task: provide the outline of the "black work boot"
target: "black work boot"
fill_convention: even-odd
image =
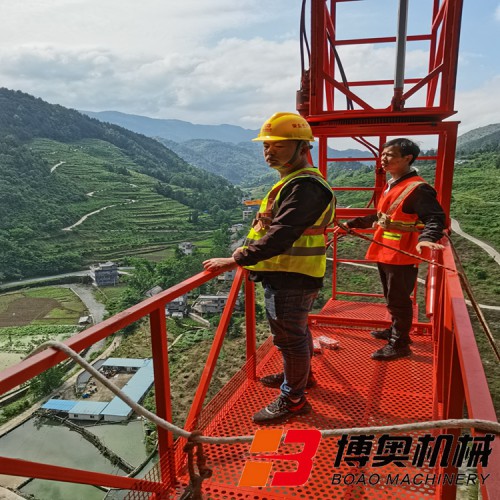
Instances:
[[[399,346],[395,346],[389,343],[382,348],[374,352],[371,356],[372,359],[382,361],[387,361],[394,360],[405,357],[409,356],[413,353],[407,343]]]
[[[383,361],[395,360],[404,357],[410,356],[412,352],[409,346],[411,341],[408,333],[403,334],[392,329],[388,344],[382,348],[373,353],[371,357],[376,360]]]
[[[377,339],[385,340],[389,340],[391,336],[392,332],[391,328],[390,328],[379,331],[371,331],[370,334],[373,337]]]
[[[371,330],[370,335],[376,339],[385,340],[389,341],[392,335],[392,330],[393,329],[389,328],[384,330],[378,331],[372,331]],[[412,344],[412,340],[408,337],[407,342],[408,344]]]

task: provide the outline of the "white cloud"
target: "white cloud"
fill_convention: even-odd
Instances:
[[[52,102],[77,109],[94,110],[115,109],[124,112],[162,118],[174,118],[200,123],[230,123],[256,129],[266,117],[276,111],[295,110],[295,94],[299,87],[300,69],[298,42],[293,38],[282,40],[268,40],[258,37],[247,40],[234,37],[221,39],[213,46],[199,46],[193,51],[177,45],[166,56],[129,54],[98,46],[76,46],[65,48],[44,44],[31,44],[0,50],[0,78],[5,86],[25,91]],[[348,46],[340,54],[349,80],[388,79],[393,78],[394,49],[389,47],[375,48],[369,44],[356,49]],[[351,89],[375,108],[389,106],[392,94],[392,84],[372,89],[356,87]],[[427,60],[424,51],[416,50],[407,53],[407,75],[414,76],[425,74]],[[418,94],[407,104],[418,105]],[[339,95],[340,102],[344,102],[344,96]]]
[[[222,39],[213,48],[201,47],[192,55],[172,51],[164,58],[126,56],[96,47],[76,47],[63,49],[52,46],[24,46],[11,50],[0,50],[0,78],[5,86],[25,91],[69,107],[92,110],[117,109],[121,111],[157,117],[177,118],[200,123],[235,123],[250,127],[257,127],[264,117],[278,109],[293,110],[295,106],[295,92],[299,85],[299,70],[298,49],[294,40],[274,41],[257,38],[250,40]]]
[[[28,92],[49,101],[73,108],[95,110],[111,109],[163,118],[175,118],[204,123],[232,123],[255,128],[265,116],[276,109],[295,109],[295,91],[300,86],[298,36],[290,30],[268,30],[285,2],[266,2],[262,0],[227,0],[167,2],[160,0],[141,2],[126,0],[28,0],[17,3],[0,0],[2,11],[0,35],[0,80],[3,86]],[[298,11],[293,24],[298,27],[299,3],[280,17],[289,18],[290,10]],[[258,36],[259,32],[266,33],[266,39]]]
[[[213,0],[207,3],[196,0],[171,1],[153,0],[142,2],[126,0],[24,0],[20,3],[3,0],[0,36],[0,46],[11,47],[31,41],[43,44],[51,44],[64,47],[86,43],[125,53],[147,53],[166,54],[174,47],[181,47],[185,50],[202,45],[227,32],[247,29],[263,22],[260,8],[264,0],[252,2],[245,0]]]
[[[495,11],[495,19],[498,21],[500,21],[500,5],[498,5]]]
[[[0,80],[2,86],[28,92],[51,102],[78,109],[95,110],[115,110],[161,118],[176,118],[197,123],[232,123],[255,129],[274,111],[295,109],[295,94],[300,84],[299,46],[297,32],[300,2],[252,0],[184,0],[180,2],[153,0],[142,2],[123,0],[26,0],[19,2],[0,0],[2,15],[0,22]],[[356,47],[344,46],[338,49],[349,80],[393,79],[394,75],[394,44],[375,46],[367,44]],[[483,86],[476,91],[462,92],[464,104],[458,103],[463,121],[485,124],[478,115],[466,110],[478,110],[478,104],[469,105],[470,100],[488,97],[479,105],[487,116],[495,115],[491,97],[499,89]],[[374,107],[388,107],[392,96],[392,84],[375,88],[353,87],[353,91]],[[427,52],[410,44],[406,59],[406,77],[418,77],[427,74]],[[471,50],[461,53],[461,65],[469,68],[465,75],[473,75],[482,55]],[[422,105],[425,87],[410,99],[406,106]],[[345,102],[345,97],[339,94],[337,102]],[[500,20],[500,5],[495,14]]]
[[[460,120],[459,135],[475,128],[492,124],[500,123],[500,101],[496,98],[500,93],[500,74],[486,82],[480,87],[472,90],[457,92],[456,97],[456,108],[458,112],[456,116],[451,118]]]

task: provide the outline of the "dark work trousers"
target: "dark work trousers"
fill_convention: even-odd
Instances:
[[[414,289],[418,273],[418,267],[415,265],[396,265],[381,263],[377,263],[378,268],[388,309],[392,319],[392,333],[389,343],[395,347],[408,344],[410,339],[410,332],[412,324],[413,314],[413,306],[411,296]]]
[[[276,289],[268,284],[264,285],[266,313],[275,346],[281,351],[284,368],[284,381],[281,387],[282,394],[293,399],[303,397],[309,375],[313,348],[312,336],[308,326],[308,316],[320,289]]]

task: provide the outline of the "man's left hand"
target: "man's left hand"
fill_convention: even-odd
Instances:
[[[417,244],[416,247],[418,254],[421,254],[423,248],[428,248],[431,250],[443,250],[445,247],[443,245],[436,243],[428,241],[422,241]]]
[[[203,266],[206,271],[216,271],[225,268],[229,267],[233,264],[235,264],[235,261],[233,257],[227,258],[212,258],[207,260],[203,262]]]

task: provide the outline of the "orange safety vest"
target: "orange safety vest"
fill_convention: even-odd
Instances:
[[[373,238],[374,242],[380,242],[393,248],[387,248],[375,243],[371,243],[366,254],[366,259],[387,264],[402,265],[420,264],[419,260],[395,251],[398,249],[415,254],[419,233],[425,227],[416,214],[410,214],[404,213],[402,208],[405,200],[419,185],[425,183],[424,179],[418,176],[413,176],[402,181],[389,190],[387,194],[383,194],[377,206],[377,217],[376,228]]]

